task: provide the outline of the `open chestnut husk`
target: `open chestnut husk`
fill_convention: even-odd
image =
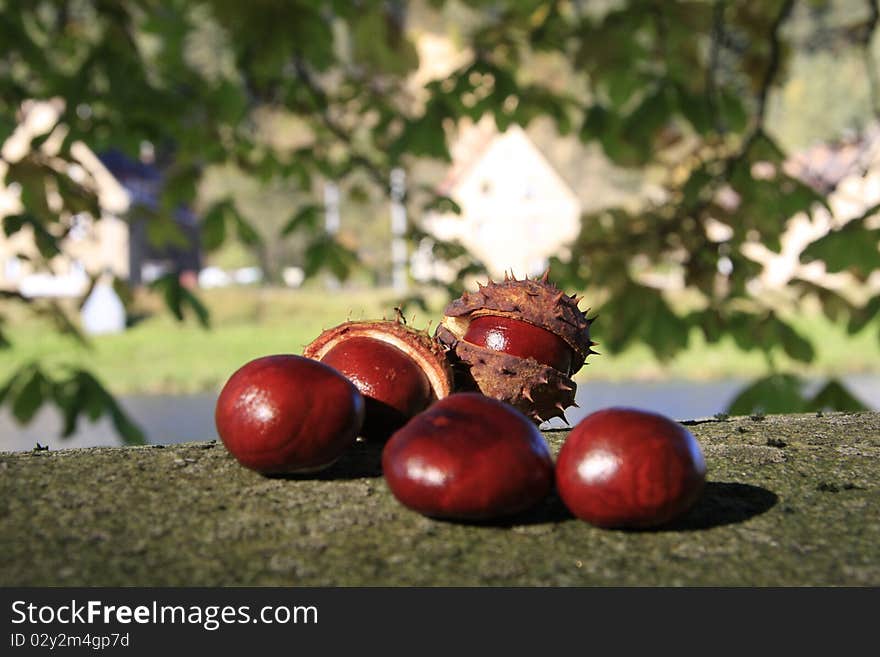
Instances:
[[[590,337],[591,320],[578,306],[580,299],[575,295],[569,296],[549,281],[546,273],[539,280],[506,276],[504,281],[480,285],[477,292],[467,292],[449,304],[435,336],[447,349],[455,374],[455,389],[477,391],[512,405],[538,423],[556,417],[564,417],[565,410],[575,404],[576,384],[571,377],[583,367],[595,344]]]
[[[532,507],[548,495],[553,486],[554,468],[550,451],[542,435],[528,418],[509,405],[477,393],[455,393],[435,403],[427,410],[416,416],[392,436],[383,449],[382,462],[383,474],[392,493],[404,506],[428,516],[447,519],[486,520],[508,516]]]
[[[400,320],[378,320],[374,321],[350,321],[324,331],[304,349],[303,355],[333,367],[349,379],[365,397],[366,413],[361,435],[368,440],[383,441],[415,415],[437,400],[448,396],[452,390],[452,372],[443,347],[426,332],[408,326]]]

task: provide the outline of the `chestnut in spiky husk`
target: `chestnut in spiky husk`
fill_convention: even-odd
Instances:
[[[584,365],[595,344],[590,338],[591,319],[578,307],[579,297],[567,295],[552,283],[546,273],[539,279],[505,277],[505,281],[480,285],[477,292],[466,293],[449,304],[444,312],[445,316],[437,330],[436,337],[446,347],[454,369],[456,390],[477,390],[490,397],[509,403],[538,423],[556,417],[564,417],[565,410],[575,404],[576,385],[571,377]]]
[[[360,435],[369,440],[385,440],[412,417],[426,408],[433,402],[450,395],[452,386],[452,373],[443,348],[426,332],[408,326],[399,320],[351,321],[324,331],[304,349],[303,355],[335,368],[355,384],[366,399],[366,416]]]

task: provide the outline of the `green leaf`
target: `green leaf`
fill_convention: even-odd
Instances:
[[[538,85],[530,85],[519,89],[519,102],[512,116],[518,124],[525,126],[538,117],[544,117],[552,119],[555,123],[557,131],[560,135],[565,135],[571,132],[572,124],[569,108],[575,104],[571,99],[563,95],[553,93]],[[495,114],[500,132],[506,128],[498,121],[499,113],[503,118],[507,118],[502,107],[497,107]]]
[[[424,212],[428,212],[432,211],[440,213],[449,213],[459,215],[461,214],[462,210],[459,204],[453,198],[443,195],[437,194],[422,206]]]
[[[815,351],[810,341],[799,334],[789,324],[779,321],[775,328],[777,335],[779,335],[784,351],[789,357],[802,362],[812,362],[815,356]]]
[[[223,80],[213,91],[210,96],[211,103],[215,109],[217,118],[226,123],[235,124],[243,118],[247,108],[247,97],[243,90],[237,85],[228,80]]]
[[[6,399],[12,391],[17,385],[20,379],[31,366],[27,365],[12,373],[12,374],[0,387],[0,406],[4,403]]]
[[[735,214],[728,222],[740,236],[753,229],[760,233],[762,242],[770,249],[778,252],[781,248],[780,238],[789,219],[797,213],[811,211],[815,203],[823,203],[823,199],[813,190],[799,181],[779,172],[780,164],[768,158],[776,157],[776,152],[770,145],[756,149],[769,159],[741,160],[733,169],[729,182],[740,197],[740,204]],[[777,169],[773,177],[768,179],[754,178],[752,172],[753,164],[759,162],[768,162]],[[764,140],[765,145],[770,143]]]
[[[401,134],[388,151],[395,162],[403,153],[449,161],[450,156],[446,143],[446,137],[443,128],[443,122],[449,114],[443,102],[433,102],[428,104],[425,113],[420,117],[406,121]]]
[[[174,211],[183,206],[190,205],[197,196],[197,187],[200,177],[200,172],[196,166],[181,166],[173,169],[166,179],[161,195],[161,205],[167,211]]]
[[[78,376],[74,375],[67,380],[58,383],[54,388],[54,402],[61,412],[63,421],[62,437],[66,438],[72,435],[76,431],[79,414],[84,410],[88,403],[89,389],[87,385],[82,385]]]
[[[158,278],[149,285],[150,288],[161,293],[167,307],[178,321],[183,321],[184,318],[182,306],[182,288],[176,275],[172,274],[167,274]]]
[[[736,133],[742,132],[746,127],[748,123],[748,113],[741,97],[729,91],[725,91],[720,94],[718,101],[720,119],[722,123],[727,129]]]
[[[672,106],[669,99],[669,92],[665,86],[659,84],[657,88],[647,94],[625,120],[623,126],[623,130],[629,140],[636,146],[644,146],[646,153],[646,158],[650,156],[653,143],[658,131],[668,124],[672,116]]]
[[[353,59],[359,65],[368,67],[378,72],[403,75],[418,68],[418,56],[414,47],[404,35],[394,27],[394,22],[390,20],[381,3],[375,3],[369,10],[353,23],[352,30]]]
[[[284,226],[281,231],[281,236],[284,237],[302,228],[310,232],[317,231],[323,219],[323,206],[315,204],[307,204],[300,208]]]
[[[748,153],[750,162],[764,161],[775,164],[780,164],[785,161],[786,155],[780,146],[764,131],[759,131],[755,137],[750,143]]]
[[[231,201],[225,200],[218,203],[214,204],[210,210],[204,214],[201,225],[201,231],[202,243],[205,249],[209,251],[213,251],[217,249],[222,245],[226,238],[226,219]]]
[[[600,138],[613,126],[613,115],[603,106],[599,104],[593,104],[586,113],[585,117],[580,133],[580,137],[582,141],[587,142],[591,140]]]
[[[172,273],[158,278],[150,284],[150,288],[161,293],[168,308],[178,321],[184,321],[185,312],[187,308],[194,313],[201,326],[206,329],[210,327],[210,316],[208,310],[195,294],[180,284],[178,276]]]
[[[880,265],[880,254],[877,249],[880,242],[880,229],[868,229],[863,222],[857,219],[849,222],[842,227],[811,243],[801,254],[801,260],[805,262],[820,260],[824,262],[828,271],[833,273],[848,270],[852,271],[862,277],[866,277]],[[868,217],[880,211],[880,203],[868,209],[862,217]]]
[[[608,72],[603,78],[605,90],[612,105],[618,108],[625,106],[635,93],[646,86],[650,80],[641,75],[637,72],[629,69],[615,69]]]
[[[56,330],[64,335],[72,337],[75,340],[82,346],[90,349],[92,345],[89,339],[80,329],[79,325],[75,319],[71,318],[64,306],[57,301],[53,299],[47,305],[42,307],[37,310],[37,314],[48,318],[53,324]]]
[[[182,302],[187,305],[196,317],[200,325],[205,329],[210,328],[210,313],[206,306],[201,301],[193,292],[182,286]]]
[[[114,276],[112,282],[112,286],[114,291],[120,299],[127,311],[130,309],[134,301],[134,291],[128,280]]]
[[[58,392],[55,396],[55,402],[62,411],[64,419],[63,437],[68,437],[75,432],[79,416],[84,413],[93,422],[105,414],[109,416],[117,432],[125,444],[132,445],[144,444],[146,440],[143,431],[124,411],[111,394],[98,379],[85,370],[78,369],[73,371],[70,377],[56,386]]]
[[[33,232],[35,242],[41,256],[47,260],[59,255],[61,251],[58,240],[55,236],[48,232],[43,222],[36,215],[26,212],[20,215],[5,217],[3,221],[5,234],[8,237],[19,231],[26,225],[30,226]]]
[[[682,188],[682,206],[686,208],[692,207],[696,203],[710,199],[712,192],[711,184],[713,180],[713,176],[708,172],[705,166],[700,166],[693,170]]]
[[[3,218],[3,227],[5,235],[9,237],[21,230],[26,223],[28,223],[27,219],[25,215],[8,215]]]
[[[30,371],[29,376],[18,387],[17,393],[12,403],[12,413],[19,423],[28,424],[42,404],[46,395],[49,383],[39,368],[33,367]]]
[[[257,246],[261,244],[263,240],[259,234],[254,228],[237,210],[233,209],[231,213],[237,232],[238,237],[241,242],[247,246]]]
[[[745,388],[735,397],[726,410],[729,415],[747,415],[755,413],[794,413],[806,411],[807,402],[802,393],[803,383],[800,378],[789,374],[774,374],[757,380]]]
[[[847,325],[847,330],[850,335],[860,332],[874,320],[880,316],[880,296],[875,296],[864,306],[855,310],[852,314]]]
[[[357,254],[338,242],[333,236],[324,234],[318,237],[309,244],[305,253],[304,271],[306,278],[311,277],[322,270],[330,271],[339,280],[346,280],[358,261]]]
[[[31,222],[37,247],[42,257],[49,260],[60,254],[62,252],[56,237],[49,233],[41,223],[37,222]]]
[[[665,301],[660,290],[630,282],[627,286],[615,293],[611,300],[599,309],[599,315],[613,319],[604,323],[602,331],[596,339],[614,353],[618,353],[631,344],[641,342],[650,347],[656,357],[662,361],[667,361],[687,346],[689,333],[688,318],[677,316]]]
[[[771,353],[774,348],[781,347],[790,358],[803,362],[811,362],[815,356],[815,351],[811,342],[802,336],[793,328],[774,313],[770,312],[762,316],[755,315],[748,313],[734,313],[729,316],[727,323],[727,328],[741,350],[746,351],[759,348],[766,353]]]
[[[680,113],[691,125],[696,132],[702,135],[707,134],[715,128],[709,99],[706,95],[694,93],[681,84],[676,84],[674,88],[677,108]]]
[[[85,413],[89,420],[93,422],[97,421],[105,413],[105,396],[103,388],[97,380],[89,373],[81,370],[77,378],[83,392],[82,405],[78,411]]]
[[[153,246],[160,247],[175,247],[183,249],[189,248],[190,244],[188,238],[177,223],[168,216],[164,214],[154,214],[146,223],[146,232],[148,240]]]
[[[870,410],[865,404],[851,393],[842,382],[836,379],[831,379],[823,386],[806,405],[806,411],[838,411],[853,412]]]

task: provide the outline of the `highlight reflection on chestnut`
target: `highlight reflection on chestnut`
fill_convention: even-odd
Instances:
[[[427,410],[416,416],[392,436],[384,448],[382,462],[385,479],[393,495],[405,506],[428,516],[452,519],[484,520],[511,515],[531,507],[548,495],[553,485],[553,460],[544,438],[529,419],[511,406],[476,393],[456,393],[435,403]]]

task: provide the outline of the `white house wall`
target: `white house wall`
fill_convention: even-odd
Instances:
[[[511,271],[518,276],[534,275],[544,268],[548,257],[563,253],[569,243],[577,237],[580,229],[580,204],[576,197],[521,129],[513,128],[494,139],[451,187],[449,193],[462,208],[462,215],[448,214],[426,217],[426,226],[438,239],[459,241],[476,257],[482,261],[493,276],[503,276],[505,271]]]

